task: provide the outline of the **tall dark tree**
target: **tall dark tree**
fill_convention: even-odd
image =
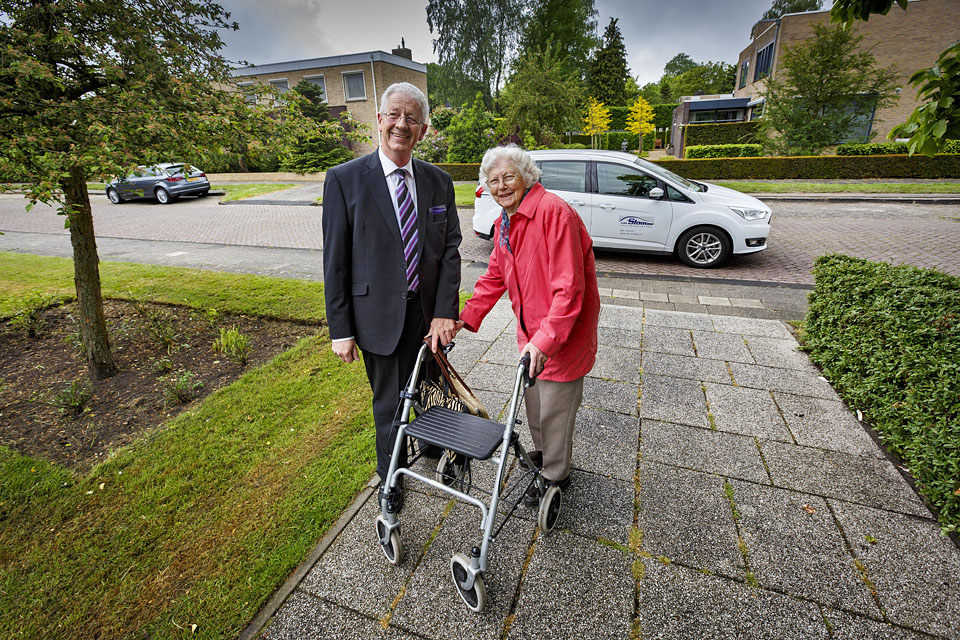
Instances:
[[[695,67],[698,64],[687,54],[682,52],[674,56],[671,60],[667,62],[664,68],[664,76],[671,77],[677,76]]]
[[[566,70],[574,71],[580,79],[585,79],[591,52],[600,44],[596,34],[597,25],[596,20],[597,13],[594,0],[531,0],[530,15],[520,40],[520,50],[525,51],[533,51],[547,46],[548,40],[557,60],[563,64]]]
[[[819,10],[822,6],[822,0],[773,0],[771,8],[766,11],[761,18],[766,19],[778,19],[785,14]]]
[[[431,110],[443,106],[448,105],[453,108],[458,108],[471,103],[477,92],[489,97],[491,89],[480,81],[466,76],[451,61],[444,64],[427,63],[427,72],[428,100]]]
[[[0,67],[0,174],[20,176],[26,182],[29,201],[56,204],[70,231],[81,335],[90,374],[95,378],[111,377],[117,370],[110,349],[103,313],[98,258],[87,180],[103,180],[128,173],[136,164],[198,157],[203,150],[219,148],[231,141],[244,140],[253,125],[273,129],[262,134],[267,146],[286,139],[283,128],[305,120],[292,112],[289,118],[249,117],[250,108],[239,93],[228,94],[220,88],[231,83],[230,65],[219,53],[222,43],[216,29],[236,27],[222,7],[209,0],[180,0],[173,5],[163,0],[77,2],[1,0],[0,5],[0,47],[3,63]]]
[[[517,129],[521,132],[529,131],[539,144],[549,144],[561,133],[579,128],[579,115],[582,105],[582,84],[572,71],[567,71],[557,58],[557,53],[549,46],[525,53],[517,62],[515,72],[504,89],[503,100],[504,117],[510,130]]]
[[[524,27],[524,13],[528,0],[429,0],[426,10],[428,27],[438,36],[433,40],[433,48],[450,82],[460,82],[463,78],[478,83],[488,105],[498,93],[506,70],[515,54],[517,42]]]
[[[596,51],[590,63],[588,74],[588,90],[590,95],[609,106],[627,106],[626,93],[626,84],[630,77],[626,59],[626,51],[621,32],[617,26],[618,18],[611,18],[609,23],[604,32],[602,47]]]

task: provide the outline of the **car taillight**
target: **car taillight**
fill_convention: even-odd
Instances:
[[[172,176],[165,179],[166,182],[174,183],[185,179],[184,178],[183,176]]]
[[[476,189],[475,196],[476,198],[480,198],[482,196],[483,192],[484,191],[482,186],[478,186],[477,191]]]
[[[199,175],[199,177],[206,178],[206,176],[204,172],[201,172]]]

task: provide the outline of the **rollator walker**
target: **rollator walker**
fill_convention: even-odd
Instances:
[[[453,555],[450,566],[454,584],[467,607],[476,613],[482,611],[486,602],[485,575],[488,569],[488,550],[518,506],[525,492],[536,482],[540,499],[537,523],[542,533],[549,534],[556,524],[562,505],[562,491],[557,485],[548,485],[520,442],[514,427],[521,423],[517,418],[525,389],[536,383],[528,374],[530,356],[526,353],[518,363],[509,411],[505,424],[437,405],[422,411],[417,385],[422,365],[435,358],[429,346],[425,343],[421,348],[410,379],[401,394],[401,419],[391,461],[380,497],[381,514],[376,519],[377,537],[387,560],[396,565],[403,561],[399,515],[388,508],[390,492],[404,491],[399,479],[405,476],[439,490],[480,509],[482,540],[470,550],[469,556],[459,552]],[[444,449],[434,476],[429,478],[408,468],[399,468],[397,463],[405,441],[404,435]],[[472,483],[471,460],[489,460],[496,453],[497,470],[493,487],[488,491]],[[526,470],[519,468],[511,475],[519,475],[516,481],[505,487],[505,478],[512,452]],[[500,501],[507,503],[515,491],[516,499],[497,525]],[[418,416],[412,421],[408,421],[412,408]],[[417,455],[407,463],[411,466],[421,455]],[[443,347],[445,353],[453,347],[452,343]],[[470,495],[472,489],[481,497]]]

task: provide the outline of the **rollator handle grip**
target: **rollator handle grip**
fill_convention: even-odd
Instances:
[[[529,376],[529,370],[531,359],[530,353],[525,353],[520,360],[519,365],[522,366],[523,378],[526,389],[527,388],[534,386],[536,381],[536,376],[532,377]]]

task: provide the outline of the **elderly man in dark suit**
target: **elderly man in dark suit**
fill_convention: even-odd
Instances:
[[[422,91],[407,82],[390,85],[383,94],[377,116],[380,145],[377,151],[327,171],[323,199],[323,250],[326,311],[333,351],[345,364],[358,360],[360,348],[373,394],[373,409],[376,432],[377,472],[383,480],[388,470],[399,419],[399,394],[413,368],[424,335],[431,336],[431,348],[450,342],[455,334],[460,280],[460,232],[451,177],[429,163],[412,159],[413,148],[426,135],[430,107]],[[387,498],[389,510],[398,511],[402,503],[402,492],[392,492]]]

